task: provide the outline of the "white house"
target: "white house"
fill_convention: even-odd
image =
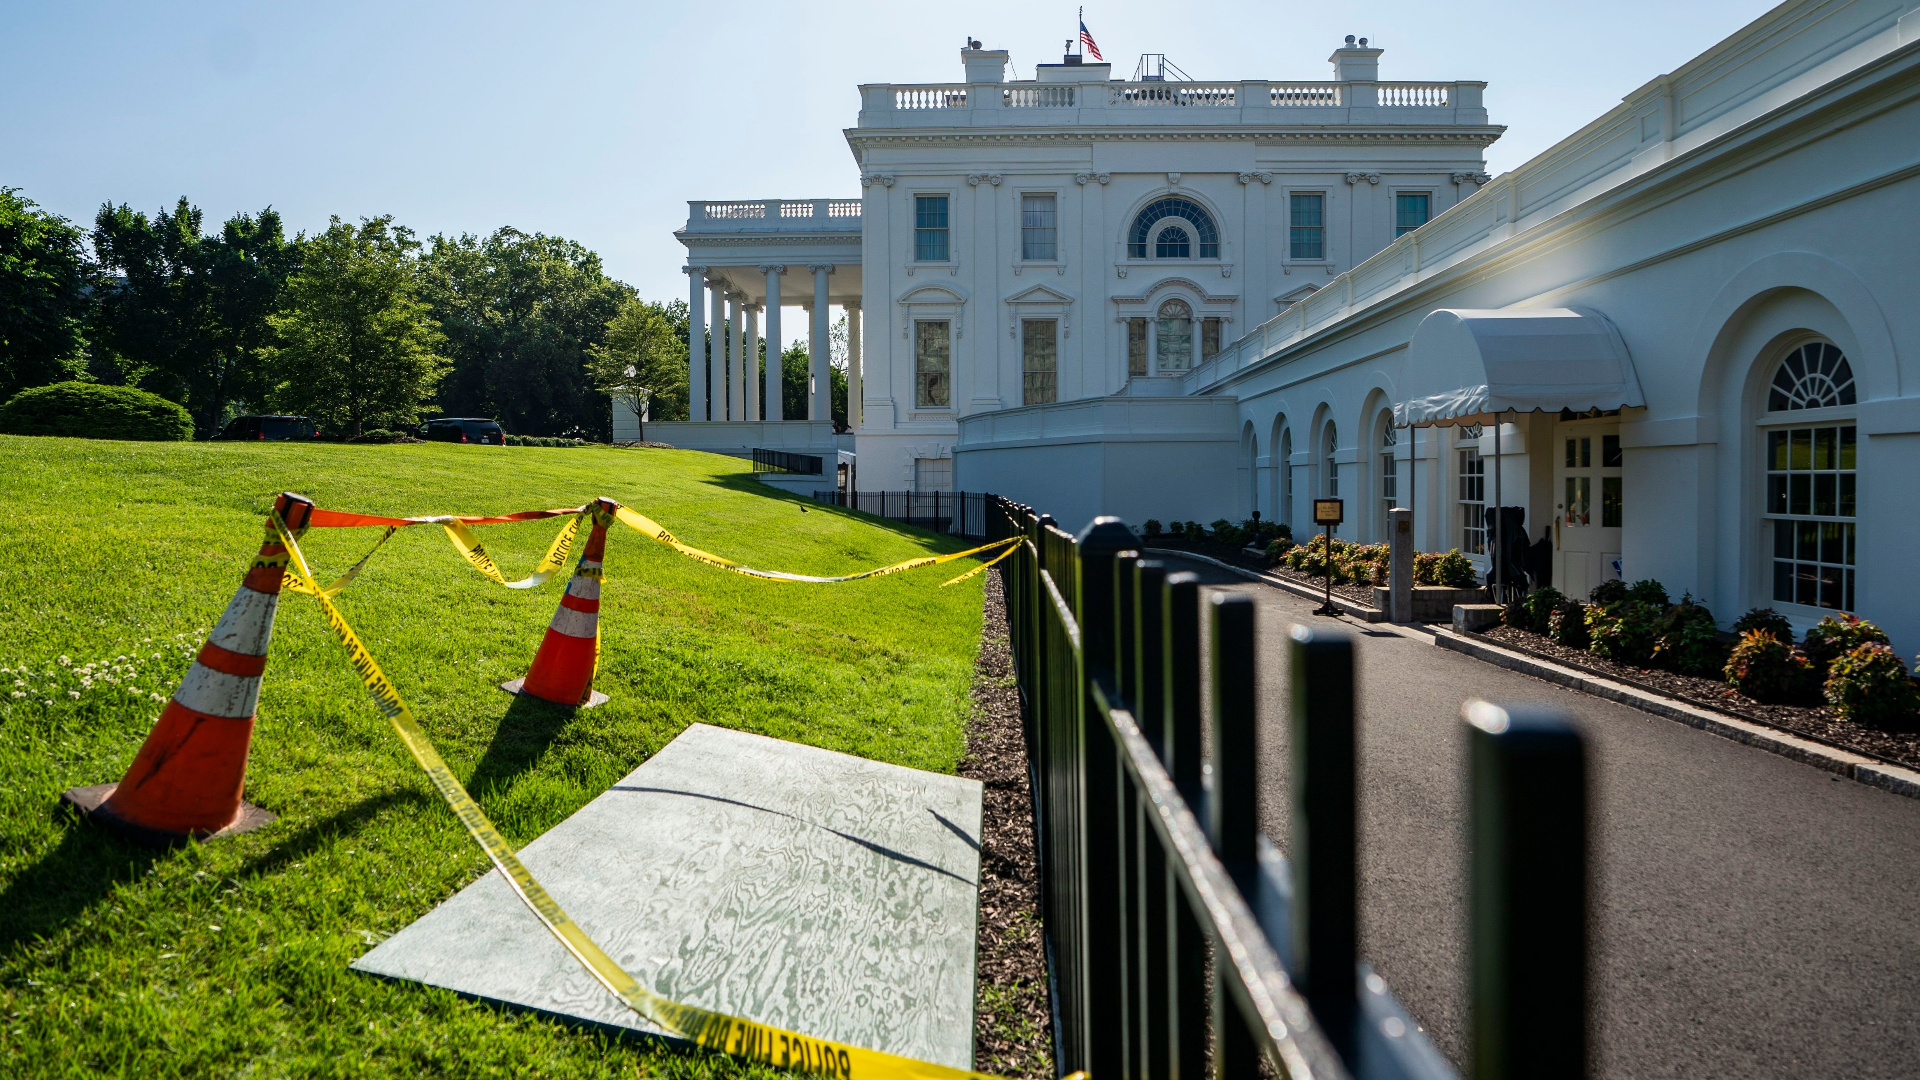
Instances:
[[[1484,507],[1519,507],[1529,539],[1551,541],[1556,585],[1578,594],[1605,577],[1654,578],[1706,601],[1725,622],[1751,606],[1775,606],[1803,628],[1834,609],[1854,610],[1884,626],[1904,654],[1920,648],[1920,580],[1899,554],[1920,534],[1920,302],[1920,40],[1917,0],[1789,0],[1672,73],[1656,76],[1612,110],[1513,172],[1485,182],[1478,153],[1501,129],[1485,125],[1477,82],[1408,87],[1373,80],[1374,49],[1339,49],[1333,84],[1081,81],[1065,65],[1030,83],[994,84],[976,67],[964,86],[864,88],[860,125],[847,133],[865,182],[860,258],[870,357],[856,439],[862,488],[941,482],[945,471],[922,462],[952,452],[954,486],[1028,501],[1075,528],[1095,514],[1208,520],[1261,514],[1303,525],[1307,498],[1341,496],[1349,539],[1382,539],[1387,506],[1412,507],[1421,548],[1485,552]],[[1052,259],[1041,259],[1048,215],[1028,196],[1052,196]]]

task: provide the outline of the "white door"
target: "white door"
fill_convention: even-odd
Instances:
[[[1575,599],[1585,600],[1594,586],[1603,581],[1621,578],[1620,552],[1624,509],[1622,495],[1622,462],[1618,423],[1578,422],[1557,425],[1555,462],[1554,577],[1556,587]]]

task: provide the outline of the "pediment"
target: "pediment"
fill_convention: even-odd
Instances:
[[[899,295],[897,302],[901,304],[934,304],[957,305],[965,304],[968,298],[964,289],[956,285],[939,282],[928,282],[912,286]]]
[[[1005,302],[1012,304],[1071,304],[1075,302],[1075,298],[1068,294],[1041,284],[1036,284],[1007,298]]]

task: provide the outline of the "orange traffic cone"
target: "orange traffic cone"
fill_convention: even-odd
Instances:
[[[274,816],[241,800],[256,706],[288,554],[269,523],[266,538],[243,582],[120,783],[70,789],[61,797],[90,818],[139,842],[163,845],[248,831],[274,821]],[[278,497],[274,509],[295,533],[304,529],[314,504],[303,496],[287,493]]]
[[[608,701],[607,695],[590,690],[598,659],[598,618],[605,538],[618,503],[604,497],[591,504],[592,530],[579,562],[526,676],[500,684],[509,693],[522,693],[561,705],[591,708]]]

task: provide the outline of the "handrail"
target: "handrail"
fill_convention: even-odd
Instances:
[[[1336,631],[1296,632],[1291,643],[1292,851],[1303,860],[1290,862],[1257,831],[1257,635],[1255,602],[1245,594],[1203,594],[1196,578],[1139,556],[1138,541],[1116,518],[1099,518],[1076,538],[1029,508],[989,495],[989,539],[1024,538],[1001,572],[1028,753],[1055,1019],[1056,1068],[1144,1080],[1201,1075],[1254,1080],[1263,1057],[1283,1077],[1452,1080],[1457,1074],[1358,955],[1353,640]],[[1584,749],[1576,731],[1559,719],[1473,703],[1463,709],[1470,758],[1475,1012],[1474,1075],[1578,1075],[1585,1065]],[[1210,780],[1201,780],[1201,694],[1211,697]],[[1210,622],[1211,662],[1200,657],[1202,619]],[[1202,980],[1209,949],[1214,978]]]

